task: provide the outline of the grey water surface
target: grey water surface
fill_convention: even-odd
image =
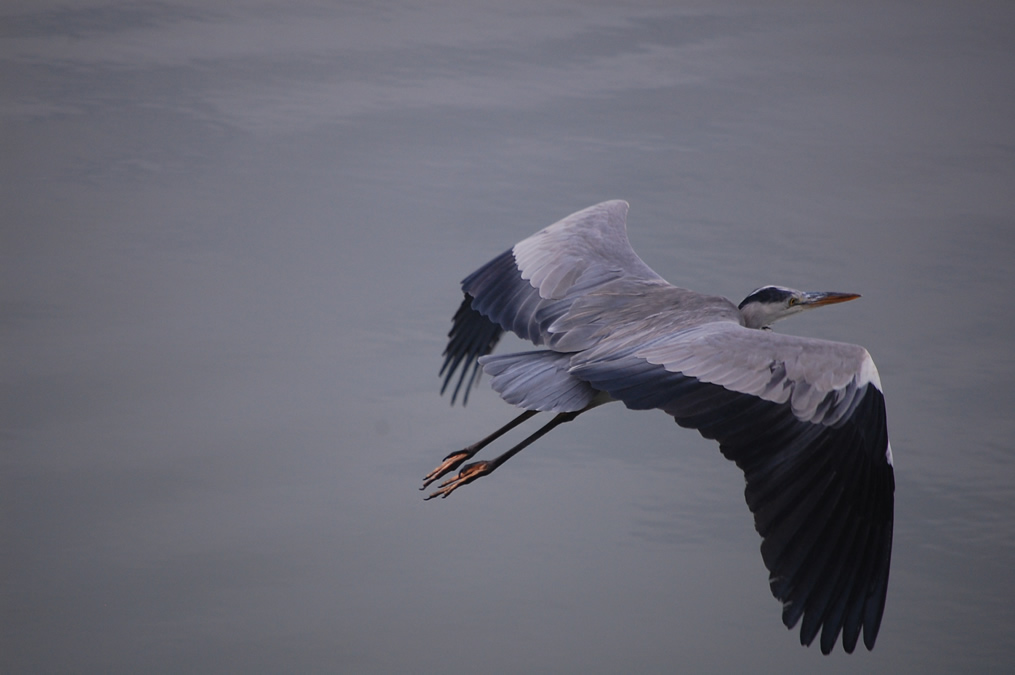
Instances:
[[[0,6],[0,668],[2,672],[217,673],[1009,672],[1015,662],[1015,300],[1015,6],[1011,3],[586,2],[577,0],[470,2],[129,2],[40,0]],[[778,330],[863,344],[873,355],[884,383],[897,479],[895,545],[887,607],[876,649],[824,657],[782,626],[744,499],[742,474],[707,441],[660,413],[605,406],[554,432],[489,476],[437,502],[422,501],[421,478],[448,452],[475,440],[516,414],[482,383],[465,409],[438,395],[437,368],[463,276],[520,239],[577,209],[612,197],[630,201],[630,239],[647,263],[673,283],[738,299],[763,283],[861,293],[863,299],[785,321]]]

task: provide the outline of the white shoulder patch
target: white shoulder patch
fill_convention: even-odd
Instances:
[[[881,383],[877,369],[869,353],[864,350],[864,359],[861,365],[860,370],[857,376],[857,386],[861,387],[869,383],[873,384],[879,391],[883,392]]]

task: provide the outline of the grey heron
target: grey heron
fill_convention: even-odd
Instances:
[[[426,498],[446,497],[458,488],[490,472],[550,430],[605,402],[621,401],[630,409],[662,409],[682,425],[719,442],[721,453],[744,471],[746,500],[754,518],[773,595],[781,602],[783,623],[791,630],[801,619],[800,644],[810,645],[820,631],[820,650],[828,655],[841,633],[843,650],[852,653],[861,631],[868,651],[874,647],[885,607],[893,535],[894,475],[881,382],[869,353],[861,346],[772,333],[771,323],[804,310],[858,298],[856,294],[803,292],[772,285],[753,290],[740,304],[670,285],[639,258],[629,243],[626,227],[628,204],[617,199],[586,208],[530,236],[466,277],[462,283],[465,298],[454,317],[444,357],[442,394],[459,372],[451,403],[462,393],[464,403],[483,369],[502,398],[525,411],[485,439],[449,455],[424,478],[424,487],[462,467]],[[497,458],[461,465],[479,450],[539,412],[557,413],[548,423]],[[505,329],[543,349],[503,355],[490,354]]]

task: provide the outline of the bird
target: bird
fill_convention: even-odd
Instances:
[[[523,409],[522,413],[482,440],[450,454],[424,478],[423,489],[459,469],[425,498],[447,497],[458,488],[492,472],[517,453],[558,426],[602,404],[617,401],[634,410],[661,409],[679,424],[719,443],[720,452],[744,472],[746,502],[753,515],[772,594],[782,603],[782,621],[790,631],[800,621],[800,643],[808,647],[820,632],[820,652],[829,655],[840,636],[843,650],[852,654],[862,631],[865,648],[873,650],[885,609],[893,536],[895,479],[881,380],[870,354],[861,346],[776,333],[770,327],[777,321],[806,310],[856,299],[855,293],[805,292],[771,284],[756,289],[739,303],[670,285],[635,254],[627,235],[628,202],[613,199],[579,211],[531,235],[462,280],[463,301],[454,315],[441,370],[443,394],[454,381],[451,403],[461,394],[463,406],[482,371],[503,400]],[[486,446],[540,412],[555,413],[546,424],[495,459],[464,464]],[[540,349],[500,355],[492,353],[504,331],[511,331]]]

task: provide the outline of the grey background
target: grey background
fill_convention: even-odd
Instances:
[[[1015,255],[1015,10],[1009,2],[752,3],[430,2],[85,2],[6,3],[0,10],[0,394],[0,670],[7,672],[856,672],[1000,672],[1015,662],[1015,496],[1012,265]],[[508,420],[515,412],[483,386],[465,410],[437,396],[437,368],[462,277],[521,238],[579,208],[611,197],[630,200],[630,239],[646,261],[673,283],[740,299],[761,283],[862,293],[863,300],[788,320],[779,330],[864,344],[878,363],[885,389],[898,483],[894,558],[884,623],[875,652],[823,657],[781,626],[744,499],[742,474],[709,443],[660,414],[607,406],[557,431],[489,477],[440,502],[423,503],[419,480],[440,458]]]

